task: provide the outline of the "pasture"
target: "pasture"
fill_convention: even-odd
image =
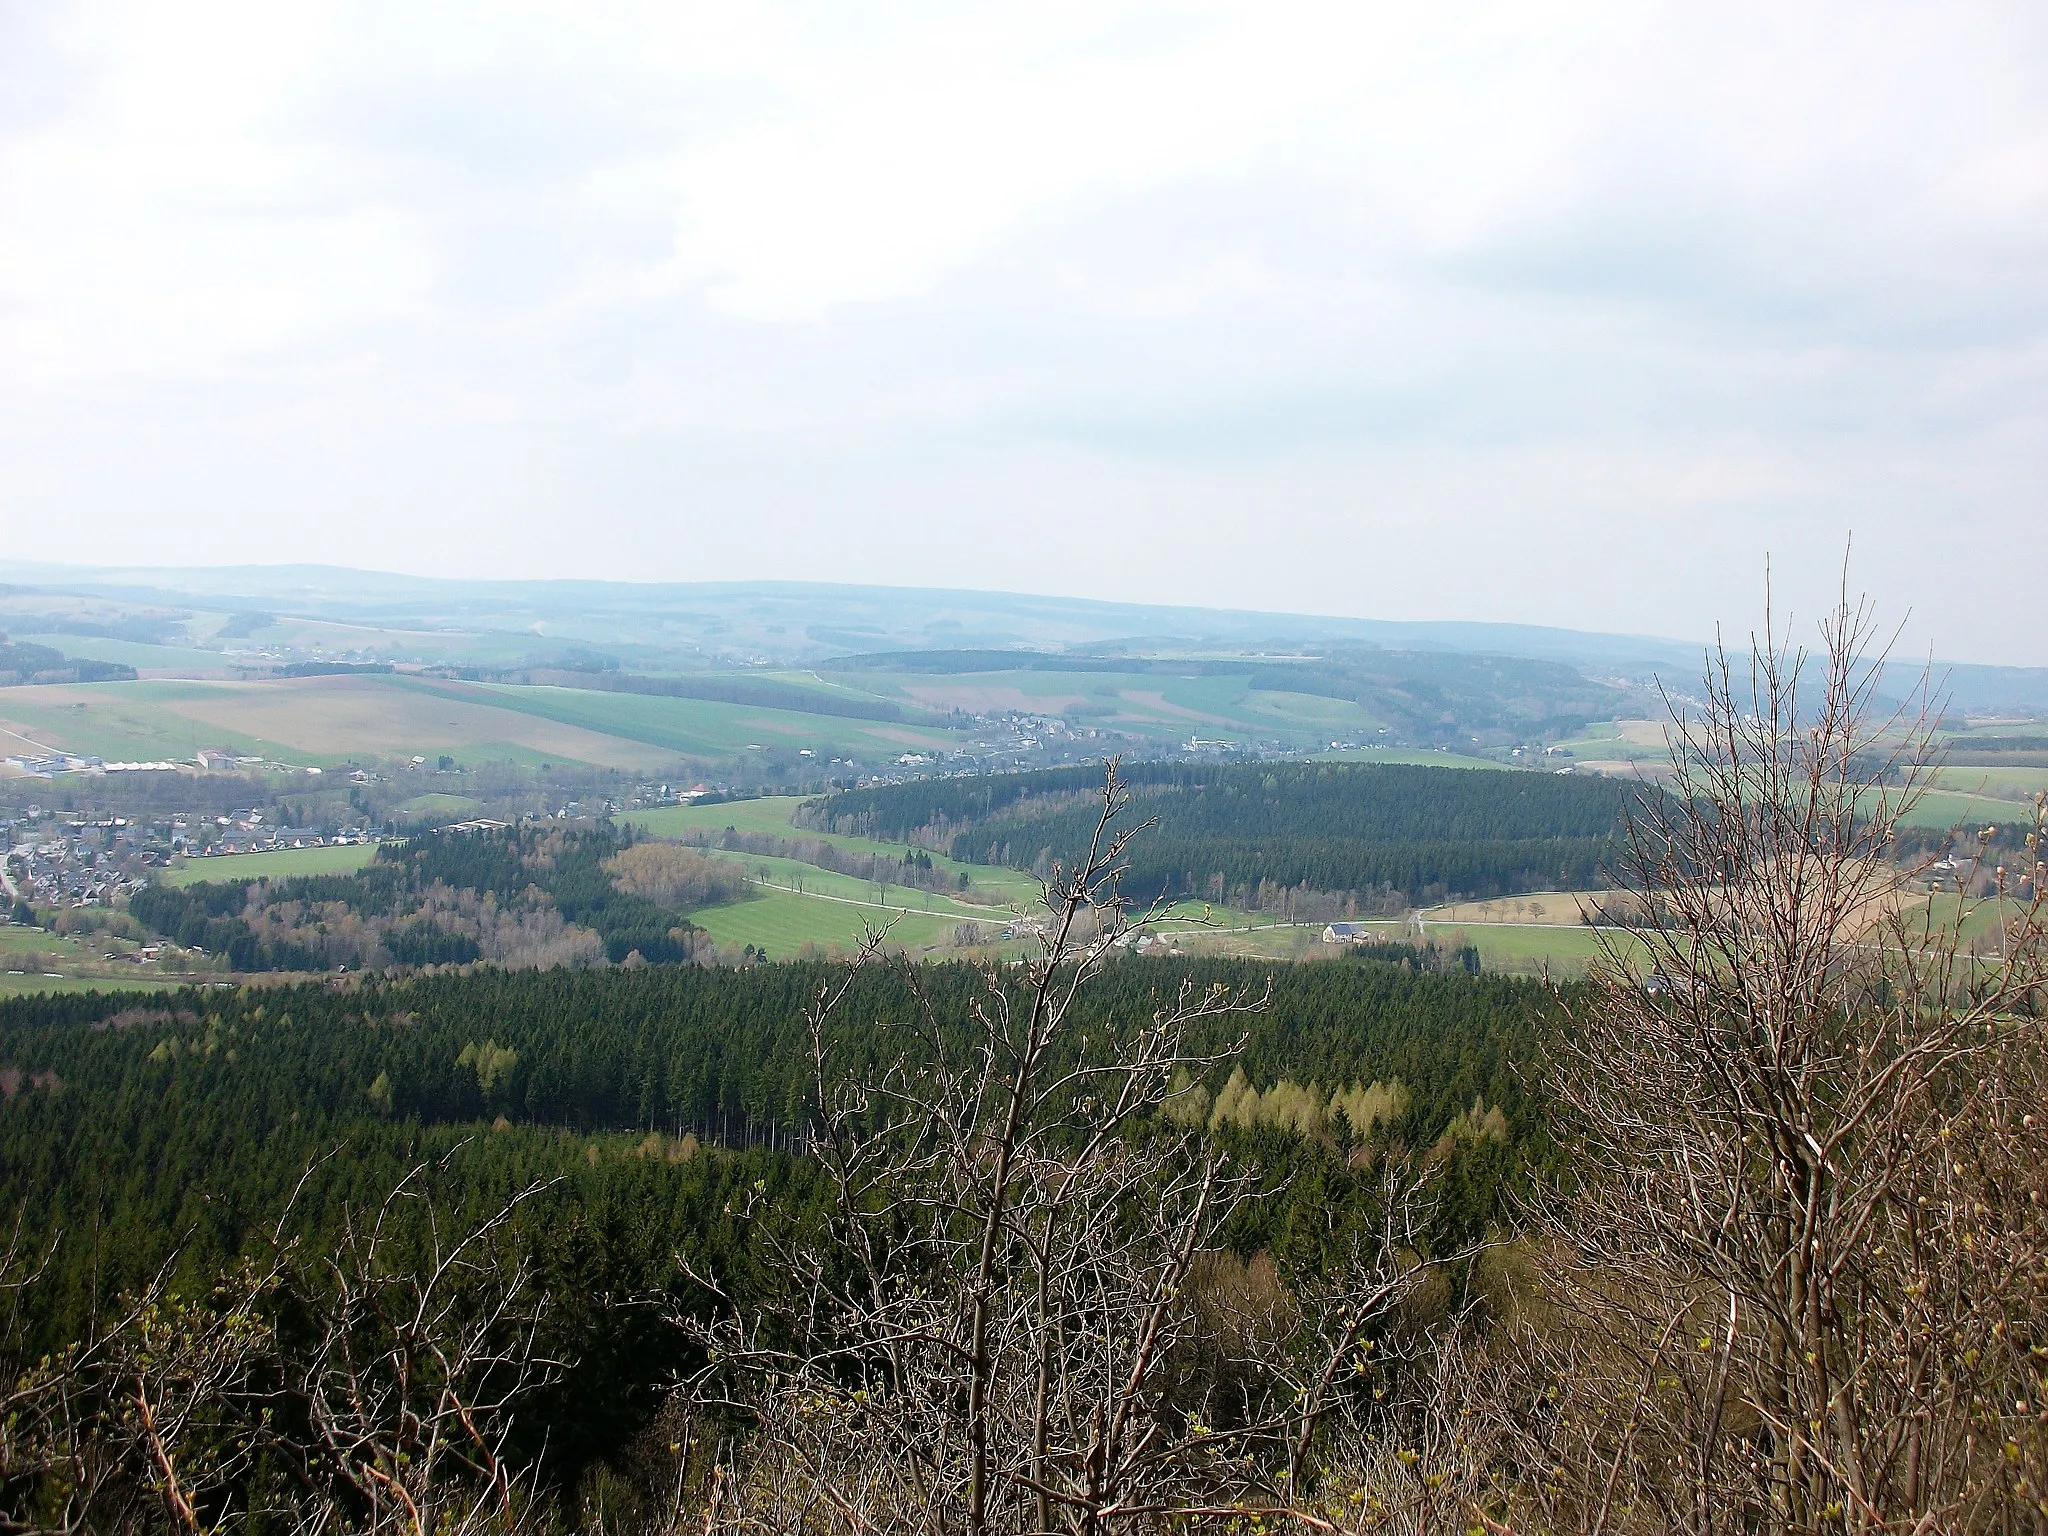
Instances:
[[[40,929],[0,925],[0,997],[53,992],[107,991],[182,985],[192,979],[180,973],[164,973],[154,966],[119,957],[135,948],[125,941],[97,935],[85,940]]]
[[[728,827],[740,833],[823,841],[850,852],[900,856],[904,849],[898,844],[792,826],[790,818],[804,797],[778,796],[700,806],[663,807],[629,812],[619,818],[636,829],[659,838],[679,839],[696,832],[714,838]],[[1034,903],[1039,897],[1038,885],[1028,873],[997,867],[964,863],[935,852],[931,855],[935,868],[953,877],[966,872],[974,889],[1007,903]]]
[[[298,876],[349,873],[365,867],[375,857],[376,847],[367,843],[226,855],[192,859],[159,875],[160,883],[179,888],[205,882],[247,881],[262,878],[280,879]]]
[[[441,817],[459,819],[474,815],[482,806],[482,802],[470,796],[441,792],[430,792],[412,798],[393,807],[392,814],[398,818],[413,819]]]
[[[1944,830],[1956,828],[1971,832],[1986,825],[2010,825],[2022,818],[2032,821],[2033,805],[2015,800],[1968,793],[1942,788],[1926,792],[1901,820],[1901,825],[1917,829]]]
[[[1313,754],[1313,760],[1320,761],[1432,767],[1499,770],[1509,765],[1497,761],[1451,752],[1398,748],[1380,748],[1367,746],[1352,750],[1327,750]]]
[[[217,651],[144,643],[104,637],[68,634],[44,635],[23,633],[12,638],[53,648],[67,656],[124,664],[136,668],[140,673],[185,676],[233,676],[233,659]]]
[[[19,967],[27,957],[58,962],[81,960],[86,953],[76,939],[56,934],[40,928],[9,924],[0,927],[0,969]]]
[[[1582,974],[1600,952],[1602,934],[1618,942],[1625,952],[1639,952],[1638,943],[1616,929],[1598,930],[1578,925],[1548,924],[1461,924],[1425,922],[1426,936],[1440,946],[1455,949],[1468,944],[1478,949],[1483,970],[1514,974],[1550,974],[1562,976]]]
[[[155,979],[139,971],[132,977],[83,976],[71,974],[18,974],[12,971],[0,971],[0,998],[57,993],[111,993],[129,991],[153,992],[187,984],[185,977]]]
[[[1934,779],[1937,789],[1991,799],[2008,800],[2030,806],[2036,793],[2048,792],[2048,766],[1964,765],[1944,766],[1935,771]]]
[[[925,891],[894,883],[883,884],[817,867],[797,860],[714,850],[709,854],[744,871],[748,878],[773,886],[789,888],[807,896],[890,909],[947,916],[957,921],[974,920],[1000,923],[1006,920],[1006,909],[962,903],[945,894]]]
[[[1616,894],[1609,890],[1535,892],[1518,896],[1450,903],[1431,908],[1418,914],[1425,922],[1569,926],[1581,924],[1581,911],[1598,907],[1604,901],[1612,902]]]
[[[959,920],[906,912],[886,912],[808,896],[768,892],[746,900],[710,907],[687,915],[721,945],[765,947],[772,959],[792,959],[805,944],[826,951],[849,951],[859,944],[864,923],[878,927],[891,923],[891,943],[918,949],[949,940]]]
[[[1996,954],[2003,930],[2027,916],[2028,904],[2015,899],[1972,899],[1964,903],[1952,892],[1934,894],[1908,906],[1903,913],[1906,936],[1910,942],[1930,930],[1937,940],[1946,930],[1957,927],[1960,914],[1959,936],[1965,948],[1980,954]]]

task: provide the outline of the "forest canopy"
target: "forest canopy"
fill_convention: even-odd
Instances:
[[[1337,892],[1391,891],[1413,901],[1589,886],[1599,879],[1636,790],[1619,782],[1582,776],[1385,764],[1291,762],[1231,765],[1137,764],[1125,770],[1135,815],[1155,822],[1148,834],[1131,845],[1125,889],[1136,898],[1184,895],[1254,904],[1261,884]],[[813,824],[829,830],[924,843],[963,861],[1040,869],[1054,858],[1070,864],[1084,851],[1092,821],[1086,794],[1102,770],[1082,767],[1021,774],[925,781],[838,793],[807,813]]]

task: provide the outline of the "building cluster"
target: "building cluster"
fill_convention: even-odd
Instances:
[[[167,860],[170,851],[152,828],[126,818],[58,818],[39,815],[0,823],[9,845],[4,860],[4,883],[11,908],[17,901],[40,907],[112,905],[116,898],[148,883],[150,866]]]
[[[5,766],[27,775],[42,778],[52,778],[59,774],[105,768],[103,760],[97,757],[75,755],[59,751],[55,752],[10,755],[4,759]]]
[[[6,756],[0,763],[19,774],[48,779],[71,773],[109,774],[130,773],[172,773],[197,769],[203,772],[240,769],[255,766],[287,766],[271,763],[261,756],[238,753],[228,749],[201,749],[189,760],[109,761],[99,756],[56,751],[25,753]]]
[[[0,894],[6,898],[0,909],[22,902],[37,908],[106,906],[149,883],[153,873],[181,856],[189,858],[374,842],[374,833],[349,829],[299,828],[275,824],[260,809],[243,809],[216,816],[187,813],[150,817],[53,813],[33,804],[20,814],[0,818]]]

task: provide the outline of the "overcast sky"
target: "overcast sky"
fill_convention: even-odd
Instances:
[[[1855,531],[1855,578],[1947,657],[2048,665],[2048,6],[1987,4],[1115,4],[517,5],[0,2],[0,541],[15,558],[201,564],[311,560],[441,575],[874,580],[1399,618],[1503,619],[1691,637],[1756,615],[1767,553],[1790,600],[1810,611]]]

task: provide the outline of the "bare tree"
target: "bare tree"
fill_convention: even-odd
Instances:
[[[1099,1531],[1196,1515],[1280,1514],[1291,1503],[1321,1429],[1381,1319],[1419,1283],[1420,1173],[1389,1159],[1388,1228],[1361,1267],[1359,1284],[1301,1296],[1245,1293],[1237,1316],[1216,1281],[1221,1230],[1249,1190],[1215,1145],[1162,1114],[1177,1087],[1236,1053],[1201,1042],[1265,999],[1186,985],[1147,1018],[1082,1026],[1074,1002],[1134,925],[1119,890],[1129,838],[1128,797],[1112,763],[1086,853],[1046,876],[1037,955],[1025,963],[990,962],[965,1017],[945,1015],[914,966],[901,970],[916,1007],[889,1027],[900,1047],[869,1072],[850,1063],[835,1030],[854,972],[810,1011],[817,1122],[811,1145],[836,1195],[831,1247],[789,1254],[796,1304],[768,1318],[725,1313],[712,1331],[715,1369],[696,1384],[700,1398],[744,1409],[757,1429],[719,1480],[710,1519],[736,1530]],[[1231,1369],[1214,1369],[1226,1336]]]
[[[416,1166],[366,1218],[350,1212],[334,1254],[324,1256],[302,1290],[320,1299],[313,1339],[283,1360],[284,1394],[303,1414],[304,1433],[280,1440],[321,1509],[331,1502],[359,1510],[370,1529],[424,1536],[486,1528],[509,1533],[521,1529],[531,1475],[506,1454],[518,1406],[561,1370],[537,1345],[542,1306],[527,1257],[502,1242],[519,1207],[546,1186],[529,1186],[484,1220],[450,1237],[425,1188],[427,1169]],[[427,1228],[422,1252],[393,1243],[393,1215],[407,1203],[420,1206]]]
[[[1930,895],[1897,853],[1899,827],[1929,785],[1938,754],[1925,684],[1911,706],[1881,708],[1869,609],[1845,598],[1822,625],[1814,657],[1766,629],[1743,666],[1714,654],[1703,705],[1674,712],[1668,781],[1631,818],[1622,876],[1645,900],[1629,932],[1604,929],[1595,987],[1556,1038],[1554,1085],[1571,1138],[1568,1181],[1538,1212],[1540,1271],[1521,1334],[1534,1372],[1514,1421],[1521,1499],[1548,1524],[1585,1529],[1829,1531],[2031,1529],[2047,1514],[2042,1391],[2048,1140],[2043,1128],[2042,903],[1983,908]],[[1973,955],[1965,934],[1993,920],[2004,938],[1991,959]]]

